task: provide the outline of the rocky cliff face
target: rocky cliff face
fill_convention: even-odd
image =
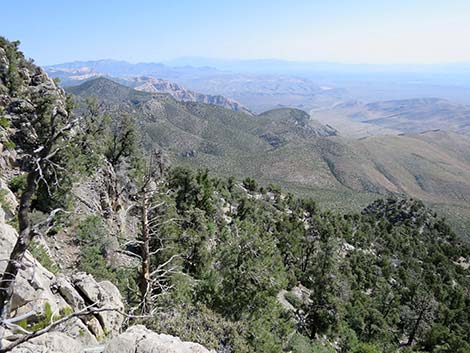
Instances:
[[[153,93],[167,93],[174,97],[177,100],[185,102],[196,102],[221,106],[225,108],[250,114],[252,114],[248,109],[238,102],[234,100],[221,95],[212,95],[204,94],[185,89],[184,87],[175,83],[165,80],[152,77],[140,77],[131,80],[135,86],[134,88],[137,90]]]
[[[184,342],[177,337],[155,333],[142,326],[132,326],[125,333],[119,334],[125,317],[118,312],[110,311],[75,318],[59,326],[55,330],[36,338],[13,349],[12,353],[84,353],[88,352],[123,353],[143,353],[156,352],[179,353],[215,353],[196,343]],[[80,310],[94,303],[101,308],[114,308],[122,312],[124,307],[119,291],[113,284],[107,281],[98,282],[91,276],[84,273],[77,273],[70,276],[55,275],[43,267],[29,252],[24,265],[18,277],[12,304],[12,310],[16,316],[30,314],[23,325],[27,329],[41,323],[48,324],[45,320],[49,318],[48,312],[59,316],[74,311]],[[0,259],[7,259],[18,235],[16,231],[8,222],[13,219],[13,211],[17,205],[15,197],[0,178],[0,189],[4,193],[3,205],[0,209]],[[2,347],[6,347],[21,336],[17,330],[6,330],[3,335]],[[1,261],[0,272],[4,270],[5,262]]]
[[[114,308],[120,311],[125,309],[118,289],[108,281],[98,282],[91,276],[84,273],[77,273],[70,276],[60,275],[55,275],[42,266],[31,254],[27,253],[26,259],[17,279],[12,300],[11,309],[15,316],[29,315],[24,324],[26,329],[42,323],[49,318],[50,314],[62,316],[73,311],[77,311],[95,303],[97,307],[106,308]],[[69,337],[87,345],[96,344],[108,334],[117,334],[120,330],[123,320],[123,316],[116,312],[104,312],[93,316],[76,318],[71,320],[60,329]],[[15,229],[7,222],[12,220],[13,212],[17,205],[15,197],[9,189],[5,188],[5,182],[0,182],[2,193],[5,195],[3,205],[0,209],[0,259],[8,259],[18,235]],[[7,331],[4,336],[5,341],[17,339],[16,331]],[[0,261],[0,273],[5,269],[6,262]]]
[[[144,326],[138,325],[129,328],[126,332],[112,339],[101,345],[91,346],[85,347],[75,340],[60,332],[54,332],[40,337],[24,345],[13,350],[12,353],[65,353],[151,353],[215,353],[215,351],[206,349],[205,347],[196,343],[182,341],[178,338],[170,335],[158,334],[147,329]]]

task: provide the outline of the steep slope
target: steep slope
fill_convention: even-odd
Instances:
[[[99,77],[95,79],[87,81],[77,86],[67,87],[67,91],[79,96],[85,95],[98,97],[102,100],[114,103],[127,102],[125,101],[143,99],[150,96],[149,95],[115,82],[105,77]]]
[[[250,176],[269,182],[282,184],[296,191],[313,193],[334,207],[363,206],[378,194],[404,194],[419,198],[434,204],[452,214],[448,207],[459,207],[459,211],[469,215],[470,185],[470,139],[464,136],[442,132],[431,132],[415,135],[369,137],[357,140],[339,136],[336,130],[330,126],[317,123],[301,110],[284,108],[266,112],[254,117],[215,106],[189,102],[178,102],[168,95],[141,92],[119,85],[101,77],[70,90],[81,97],[97,96],[111,113],[127,113],[136,115],[142,127],[144,144],[149,148],[159,147],[168,151],[179,164],[207,168],[221,175]]]
[[[63,126],[54,124],[65,115],[69,116],[67,99],[64,92],[42,69],[26,59],[18,47],[19,42],[11,42],[0,36],[0,275],[3,295],[0,340],[0,352],[63,353],[103,352],[120,353],[124,350],[143,353],[156,348],[169,352],[212,353],[201,345],[182,341],[177,337],[157,334],[140,325],[136,326],[126,325],[127,333],[120,335],[129,302],[121,296],[116,277],[102,275],[110,269],[106,260],[95,262],[106,252],[108,256],[114,252],[111,233],[120,221],[111,218],[104,226],[102,201],[109,197],[110,188],[104,187],[100,190],[100,175],[108,183],[113,176],[102,164],[94,170],[95,174],[90,179],[90,174],[77,172],[65,167],[68,157],[59,152],[72,145],[74,154],[84,153],[78,144],[68,140],[57,149],[52,149],[49,138],[58,143],[60,134],[73,129],[76,137],[84,126],[82,118]],[[97,239],[87,239],[88,252],[83,250],[83,226],[79,224],[90,217],[100,220],[107,234],[100,233],[100,241],[106,240],[106,246],[97,251]],[[76,177],[73,188],[61,188],[61,193],[70,197],[67,203],[47,204],[55,197],[54,188],[59,185],[63,187],[63,175]],[[41,183],[48,184],[47,177],[55,174],[55,185],[47,184],[47,192],[41,193]],[[60,176],[41,162],[46,159],[62,170]],[[75,251],[81,255],[71,261],[69,254]],[[85,256],[89,256],[89,265],[85,271]],[[135,232],[126,229],[127,236],[135,236]],[[97,236],[96,227],[87,234]],[[34,188],[28,188],[28,182],[36,184]],[[4,296],[7,289],[12,297]],[[10,268],[12,262],[15,269],[14,274]],[[45,150],[43,156],[35,154]],[[113,266],[119,265],[115,260]]]
[[[285,136],[291,139],[295,139],[299,137],[305,138],[322,137],[335,136],[339,133],[336,129],[329,125],[322,125],[317,121],[310,118],[309,114],[302,110],[289,108],[279,108],[262,113],[257,116],[257,121],[262,127],[270,133],[276,134],[281,136]]]
[[[153,145],[159,145],[178,155],[183,155],[189,150],[215,156],[222,157],[228,155],[234,158],[241,154],[256,154],[273,148],[264,134],[270,134],[280,138],[294,140],[303,135],[308,136],[324,136],[336,134],[334,129],[309,120],[309,116],[305,112],[294,109],[286,109],[274,110],[255,117],[242,112],[237,112],[213,105],[190,102],[180,102],[176,100],[169,94],[143,92],[132,89],[105,78],[97,78],[75,87],[71,87],[67,90],[79,97],[96,97],[105,105],[107,112],[137,114],[145,132],[146,143]]]
[[[468,179],[470,175],[470,166],[468,162],[470,143],[470,138],[455,134],[440,132],[429,132],[415,135],[391,136],[372,137],[359,140],[337,138],[325,143],[322,152],[323,157],[329,163],[336,178],[343,184],[356,190],[366,191],[403,193],[415,197],[435,202],[452,200],[464,204],[469,202],[470,189]]]

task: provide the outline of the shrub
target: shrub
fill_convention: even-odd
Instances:
[[[26,319],[19,322],[19,326],[32,332],[38,331],[50,325],[51,323],[71,314],[73,312],[72,308],[68,307],[64,307],[60,309],[59,314],[54,315],[50,303],[46,302],[44,306],[44,313],[40,316],[36,322],[32,323],[28,323]]]
[[[353,353],[379,353],[381,352],[379,348],[376,346],[372,344],[364,342],[362,342],[358,344],[353,348]]]
[[[296,333],[291,336],[288,346],[288,349],[293,353],[331,353],[335,352],[335,350],[320,343],[321,342],[311,341],[309,338],[298,333]]]
[[[0,189],[0,207],[7,211],[9,211],[11,210],[11,206],[8,202],[6,198],[7,194],[7,191],[3,189]]]
[[[297,309],[301,308],[303,305],[302,300],[300,299],[295,295],[291,292],[287,292],[284,297],[289,303]]]
[[[12,178],[9,183],[9,187],[13,192],[20,195],[26,186],[26,174],[22,174]]]
[[[76,238],[80,246],[81,245],[91,245],[104,246],[104,242],[108,235],[108,233],[104,223],[100,217],[93,215],[86,218],[80,222],[77,228]]]
[[[120,268],[116,269],[110,266],[106,258],[108,246],[108,241],[109,235],[105,224],[100,217],[92,215],[86,218],[79,223],[76,233],[76,240],[80,247],[78,270],[91,274],[96,280],[108,280],[115,284],[126,298],[129,303],[134,301],[137,290],[137,272],[133,269]]]
[[[76,239],[80,246],[79,262],[78,266],[80,270],[89,273],[99,280],[108,280],[115,282],[116,279],[114,274],[106,260],[106,244],[108,236],[108,232],[103,221],[100,217],[92,215],[81,221],[77,228]]]
[[[90,274],[98,280],[109,280],[113,282],[115,281],[115,277],[113,272],[110,268],[101,250],[98,246],[83,246],[80,251],[79,268],[80,270]]]
[[[7,140],[8,141],[4,141],[3,144],[7,150],[11,150],[15,149],[16,145],[13,141]]]
[[[59,268],[57,264],[52,260],[47,251],[43,245],[37,242],[32,242],[29,248],[29,250],[36,260],[49,271],[55,274],[59,272]]]
[[[6,128],[10,127],[10,120],[4,116],[1,116],[0,119],[0,127],[5,128]]]
[[[253,179],[248,177],[243,180],[243,186],[248,190],[252,192],[256,192],[258,190],[258,186],[257,182]]]
[[[203,305],[189,305],[181,306],[177,311],[173,306],[168,306],[169,309],[158,313],[154,319],[146,320],[143,323],[152,330],[159,332],[177,336],[186,341],[193,341],[201,344],[211,349],[215,349],[221,351],[247,353],[252,351],[248,343],[245,338],[246,333],[242,325],[225,319],[221,315],[214,312]]]

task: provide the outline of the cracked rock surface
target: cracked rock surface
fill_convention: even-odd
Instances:
[[[158,334],[149,330],[145,326],[139,325],[131,327],[125,332],[111,340],[104,348],[104,353],[215,353],[215,351],[210,351],[200,344],[189,342],[185,342],[178,338],[170,335],[162,334]]]

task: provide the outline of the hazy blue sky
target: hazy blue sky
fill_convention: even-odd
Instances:
[[[342,0],[169,0],[165,1],[113,0],[12,0],[1,3],[0,34],[12,40],[19,39],[26,56],[34,57],[39,64],[49,64],[75,60],[110,58],[132,61],[156,61],[186,56],[198,56],[224,58],[277,58],[308,61],[331,61],[353,63],[430,63],[470,61],[470,0]]]

